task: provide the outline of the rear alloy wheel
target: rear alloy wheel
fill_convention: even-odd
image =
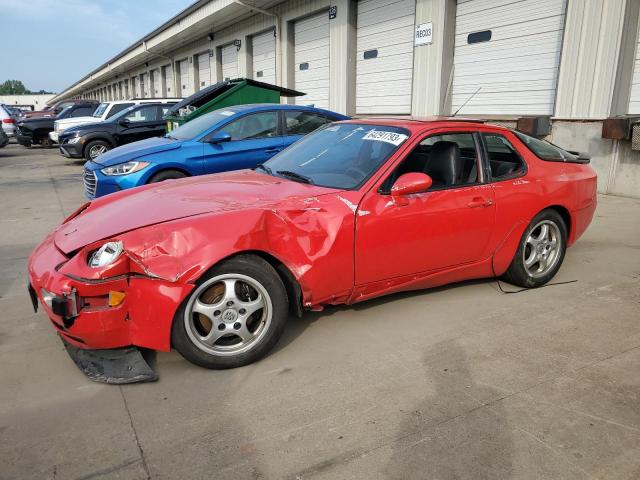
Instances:
[[[93,160],[102,154],[110,150],[111,146],[107,142],[100,140],[95,140],[88,143],[85,148],[85,160]]]
[[[174,347],[188,360],[203,367],[218,369],[239,367],[256,361],[266,355],[282,334],[288,315],[288,301],[285,288],[275,269],[262,258],[252,255],[234,257],[216,267],[202,280],[177,312],[172,329],[172,339]]]
[[[505,275],[505,280],[516,285],[528,288],[535,288],[543,285],[553,278],[561,266],[566,250],[567,229],[563,218],[554,210],[545,210],[534,218],[523,234],[519,247],[511,264]]]

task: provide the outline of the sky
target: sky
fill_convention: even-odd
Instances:
[[[38,91],[42,89],[58,93],[63,90],[154,29],[194,2],[196,0],[0,0],[0,11],[2,38],[0,52],[0,83],[9,79],[22,81],[29,90]]]

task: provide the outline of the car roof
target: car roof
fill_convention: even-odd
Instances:
[[[268,110],[295,110],[318,111],[326,112],[337,115],[343,115],[336,112],[307,105],[278,104],[276,103],[263,103],[259,104],[249,104],[237,105],[224,108],[226,110],[237,112]]]
[[[402,118],[394,117],[356,118],[349,120],[342,121],[346,123],[361,123],[373,125],[390,126],[405,128],[411,130],[420,130],[426,127],[434,128],[443,127],[467,127],[472,124],[479,125],[485,125],[494,128],[507,131],[507,127],[493,124],[489,124],[483,120],[463,117],[433,116],[429,117],[404,117]]]
[[[182,100],[179,98],[157,98],[149,99],[151,98],[141,99],[137,98],[135,99],[125,100],[109,101],[105,101],[100,103],[114,104],[145,103],[165,103],[169,102],[176,101],[176,102]]]

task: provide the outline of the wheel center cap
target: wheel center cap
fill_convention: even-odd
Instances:
[[[226,309],[222,314],[222,320],[226,323],[233,323],[237,320],[238,316],[237,312],[233,309]]]

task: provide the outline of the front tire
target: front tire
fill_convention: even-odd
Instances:
[[[100,155],[107,152],[111,149],[111,145],[107,142],[103,140],[95,140],[89,142],[85,147],[84,152],[84,156],[87,161],[92,161]]]
[[[177,179],[186,177],[185,173],[175,170],[166,170],[157,173],[151,177],[147,183],[155,183],[160,182],[171,179]]]
[[[285,286],[275,269],[261,257],[254,255],[240,255],[220,263],[200,279],[195,289],[179,308],[174,318],[172,329],[172,344],[184,358],[195,364],[206,368],[217,369],[235,368],[252,363],[264,357],[275,345],[282,334],[288,317],[289,307]]]
[[[561,266],[566,252],[567,232],[567,227],[563,219],[557,211],[548,208],[536,215],[522,235],[518,249],[511,264],[503,278],[508,282],[526,288],[535,288],[544,285],[554,277]]]

